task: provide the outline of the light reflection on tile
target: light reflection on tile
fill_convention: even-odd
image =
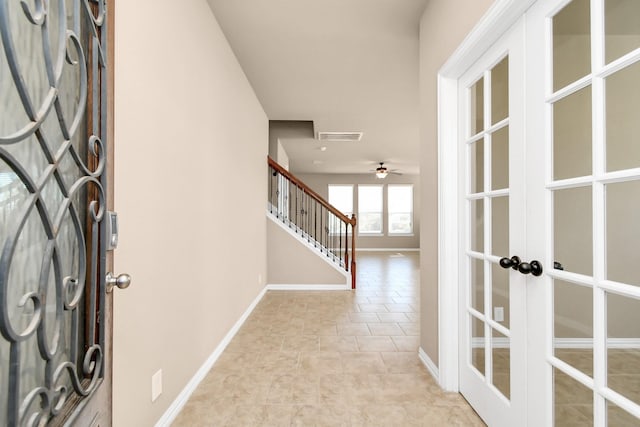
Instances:
[[[173,426],[347,426],[382,425],[415,426],[484,426],[482,422],[460,394],[443,392],[418,359],[419,337],[419,280],[418,253],[409,252],[403,257],[390,257],[393,253],[365,253],[358,254],[358,289],[354,291],[299,292],[269,291],[193,394],[175,421]]]

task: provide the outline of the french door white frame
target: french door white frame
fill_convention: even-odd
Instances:
[[[459,377],[458,373],[459,361],[458,333],[459,329],[459,296],[460,238],[458,216],[460,211],[458,187],[459,179],[459,156],[465,153],[459,153],[458,113],[459,109],[458,80],[477,59],[520,19],[525,12],[537,0],[497,0],[481,20],[440,70],[438,76],[438,128],[439,202],[439,257],[438,261],[439,321],[439,362],[438,373],[440,386],[447,391],[459,392]]]

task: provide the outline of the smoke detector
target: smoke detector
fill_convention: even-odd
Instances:
[[[363,132],[318,132],[317,137],[318,140],[323,141],[346,142],[350,142],[361,141],[363,134]]]

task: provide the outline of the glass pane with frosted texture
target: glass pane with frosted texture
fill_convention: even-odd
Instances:
[[[484,78],[480,78],[470,89],[470,136],[474,135],[484,130]]]
[[[605,56],[607,64],[640,47],[640,2],[637,0],[605,0]]]
[[[470,327],[471,327],[471,363],[483,376],[485,373],[485,323],[479,319],[470,315],[471,323]]]
[[[640,252],[637,248],[640,241],[640,221],[638,221],[638,214],[640,207],[640,181],[628,181],[614,184],[606,184],[606,275],[607,279],[633,285],[640,286],[640,276],[637,269],[640,264]]]
[[[554,355],[589,376],[593,376],[593,288],[587,287],[560,280],[554,280],[553,289],[554,307]]]
[[[640,122],[639,118],[640,104],[640,63],[636,63],[609,76],[605,80],[606,92],[606,170],[611,171],[640,167]],[[640,14],[637,19],[640,23]]]
[[[593,275],[593,249],[592,226],[592,190],[590,186],[554,191],[554,261],[559,262],[566,271],[588,275]]]
[[[501,257],[509,257],[509,196],[503,196],[501,197],[495,197],[490,199],[492,204],[491,226],[492,246],[492,254]]]
[[[640,340],[640,300],[608,292],[606,301],[607,313],[607,386],[635,403],[640,405],[640,348],[637,344]]]
[[[607,401],[607,427],[621,427],[640,426],[640,420],[629,413],[620,407],[611,402]]]
[[[568,375],[554,367],[553,371],[554,425],[559,427],[562,426],[593,426],[593,392],[590,388],[586,387]]]
[[[491,181],[491,188],[494,190],[509,188],[509,127],[507,126],[493,133],[491,140]]]
[[[556,102],[553,106],[553,176],[555,180],[591,175],[592,167],[592,103],[591,98],[592,94],[591,85]]]
[[[510,397],[510,382],[511,378],[510,371],[510,339],[501,333],[494,329],[492,329],[492,352],[493,384],[508,400]]]
[[[471,307],[481,313],[484,313],[484,291],[485,287],[484,282],[484,261],[470,257],[470,281],[471,283],[469,296]]]
[[[469,173],[470,185],[470,189],[471,193],[480,193],[484,191],[484,142],[481,138],[481,140],[474,142],[469,145],[469,163],[470,169]]]
[[[514,270],[501,268],[499,264],[492,263],[492,281],[491,285],[492,297],[492,319],[501,324],[506,328],[510,328],[510,290],[509,273]],[[496,308],[498,310],[502,310],[502,320],[498,319]]]
[[[483,198],[478,200],[473,200],[469,201],[470,207],[470,250],[478,252],[484,252],[484,202]]]
[[[507,56],[494,67],[491,71],[491,110],[492,124],[498,123],[509,116],[509,58]]]
[[[589,74],[591,69],[590,8],[589,0],[573,0],[553,17],[553,90],[555,91]]]

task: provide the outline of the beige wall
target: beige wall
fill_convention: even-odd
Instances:
[[[273,220],[267,217],[267,236],[268,240],[267,247],[268,284],[317,284],[346,285],[348,281],[347,277],[319,256],[317,252],[307,246],[289,233]]]
[[[115,254],[115,272],[129,272],[133,278],[131,288],[115,292],[114,335],[114,426],[151,426],[158,420],[263,288],[266,275],[266,234],[265,215],[268,133],[267,118],[205,0],[139,0],[118,2],[116,12],[115,107],[115,207],[120,217],[120,245]],[[160,368],[163,372],[163,393],[156,402],[150,402],[151,377]],[[233,176],[241,177],[228,186]]]
[[[422,202],[421,231],[420,245],[421,251],[421,346],[435,363],[438,363],[438,218],[437,109],[437,72],[492,3],[492,0],[429,0],[420,24],[420,90],[421,108],[420,112],[421,144],[421,187],[420,198]]]
[[[301,174],[297,175],[301,180],[328,201],[328,184],[349,184],[354,185],[354,207],[357,216],[358,197],[357,184],[370,184],[412,184],[414,197],[413,204],[414,208],[413,227],[413,234],[409,236],[386,236],[388,213],[386,199],[386,191],[383,191],[383,224],[384,236],[367,236],[357,235],[356,240],[357,249],[375,248],[390,249],[418,249],[420,241],[420,178],[415,175],[395,175],[389,174],[383,181],[377,178],[372,174]]]

